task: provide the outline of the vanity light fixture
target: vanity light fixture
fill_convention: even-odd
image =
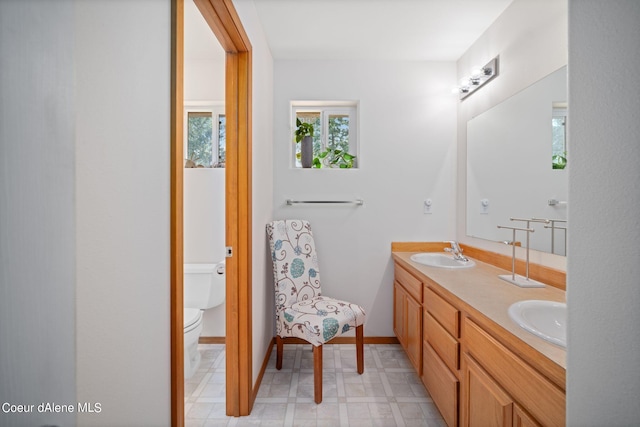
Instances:
[[[459,94],[461,100],[464,99],[471,94],[498,75],[498,62],[499,57],[495,57],[484,66],[485,67],[473,69],[470,76],[462,79],[459,86],[453,89],[453,92]]]

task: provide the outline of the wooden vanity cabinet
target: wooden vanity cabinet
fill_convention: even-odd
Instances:
[[[458,423],[459,380],[447,367],[428,342],[423,342],[423,372],[421,378],[433,401],[440,412],[447,426],[452,427],[456,427]]]
[[[509,394],[500,387],[485,370],[473,360],[468,354],[463,354],[462,371],[464,386],[461,397],[462,406],[461,410],[462,416],[461,425],[468,427],[486,427],[490,426],[511,427],[540,427],[541,425],[537,422],[521,407],[515,402]]]
[[[528,362],[522,359],[523,344],[514,336],[510,336],[476,312],[473,306],[457,299],[428,277],[417,274],[411,274],[409,269],[396,262],[394,288],[394,331],[447,425],[451,427],[500,427],[504,426],[517,427],[565,426],[566,397],[563,386],[564,376],[555,374],[541,354],[541,360],[527,358]]]
[[[461,373],[461,400],[460,407],[462,426],[565,426],[565,393],[554,384],[504,346],[471,319],[466,317],[463,321],[462,334],[464,342],[463,359]]]
[[[394,331],[400,343],[405,350],[412,364],[420,376],[422,372],[422,282],[396,263],[394,275]]]
[[[462,374],[464,386],[461,397],[462,426],[469,427],[488,427],[492,426],[509,427],[513,425],[513,412],[514,401],[468,354],[464,354]]]
[[[530,416],[519,406],[516,404],[514,404],[514,412],[513,427],[540,427],[540,424],[537,422]]]
[[[453,427],[458,425],[459,380],[458,376],[460,352],[460,345],[458,340],[460,331],[459,323],[460,311],[435,292],[435,291],[425,284],[423,299],[423,369],[421,378],[448,426]]]

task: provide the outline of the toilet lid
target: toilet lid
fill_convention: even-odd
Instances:
[[[197,323],[201,319],[202,315],[202,310],[195,308],[184,308],[183,314],[184,320],[184,329],[186,329]]]

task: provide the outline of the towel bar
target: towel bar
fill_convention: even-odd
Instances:
[[[334,201],[328,200],[298,200],[286,199],[286,205],[290,206],[296,204],[354,204],[360,206],[364,204],[364,202],[362,199],[350,200],[332,200]]]

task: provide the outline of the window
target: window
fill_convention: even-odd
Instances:
[[[567,109],[566,104],[554,103],[552,117],[552,169],[564,169],[567,163],[566,132]]]
[[[226,126],[226,120],[223,106],[187,106],[185,109],[185,167],[190,168],[198,167],[211,168],[224,167],[226,158],[225,136]]]
[[[297,121],[313,125],[313,168],[357,168],[358,162],[358,143],[356,130],[357,104],[353,102],[336,101],[338,102],[292,102],[292,128],[295,133]],[[297,168],[302,167],[300,162],[301,150],[300,143],[295,143],[293,165]],[[294,133],[292,141],[296,142]]]

